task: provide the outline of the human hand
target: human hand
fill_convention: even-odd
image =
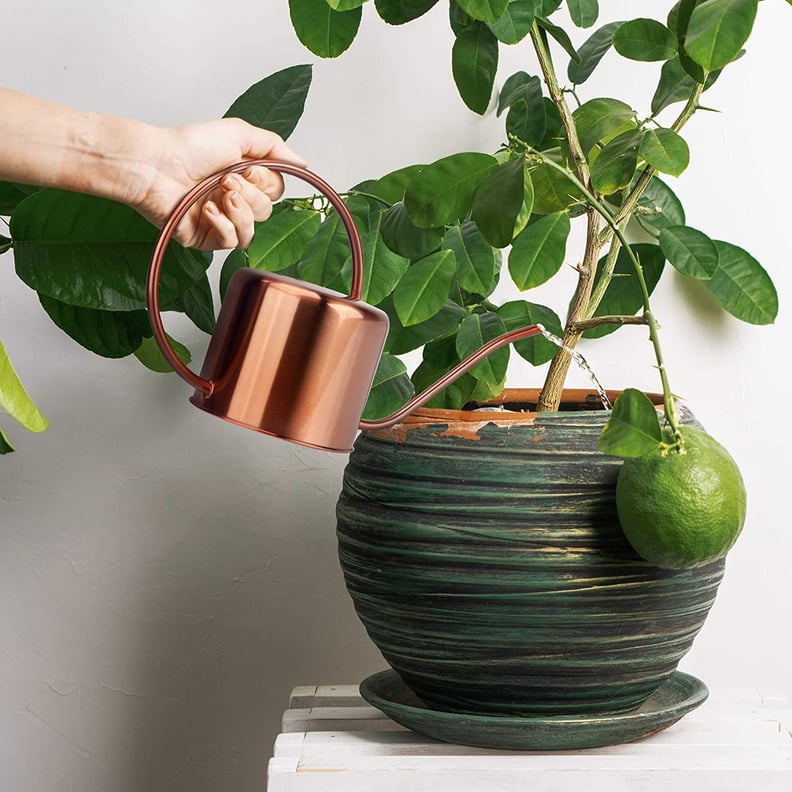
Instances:
[[[304,167],[306,163],[288,147],[277,134],[255,127],[239,119],[228,118],[164,129],[150,128],[150,136],[137,158],[146,165],[142,172],[148,175],[130,187],[129,196],[122,199],[157,226],[161,226],[179,199],[202,179],[234,163],[248,159],[271,158],[290,162]],[[280,173],[255,165],[243,173],[226,175],[218,187],[194,205],[180,223],[173,236],[183,246],[203,249],[244,248],[252,241],[255,221],[267,220],[272,211],[272,203],[282,195],[284,187]]]

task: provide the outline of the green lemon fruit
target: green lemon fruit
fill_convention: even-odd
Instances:
[[[640,556],[658,567],[676,569],[702,565],[722,557],[733,545],[743,527],[746,511],[746,491],[738,467],[726,450],[703,430],[684,425],[681,429],[682,449],[665,447],[648,455],[625,460],[618,476],[616,494],[619,521],[627,539]]]

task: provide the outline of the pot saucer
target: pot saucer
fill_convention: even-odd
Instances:
[[[670,726],[706,700],[709,691],[704,683],[691,675],[676,670],[638,709],[613,714],[541,716],[506,716],[439,711],[429,708],[403,682],[395,671],[387,670],[370,676],[360,684],[360,693],[367,702],[400,724],[423,735],[447,742],[488,748],[526,750],[569,750],[610,745],[638,740]]]

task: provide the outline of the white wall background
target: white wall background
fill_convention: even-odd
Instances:
[[[188,405],[189,388],[174,377],[152,375],[133,361],[105,361],[76,346],[50,323],[31,292],[15,279],[11,254],[0,257],[0,338],[53,426],[39,437],[10,428],[18,452],[0,461],[0,784],[8,792],[261,791],[279,717],[293,684],[356,682],[384,665],[353,616],[335,559],[334,506],[346,458],[297,448],[212,420]],[[8,86],[73,105],[168,124],[219,116],[244,88],[271,72],[296,63],[317,63],[306,114],[291,142],[339,189],[401,165],[468,149],[491,150],[501,140],[500,121],[474,119],[457,99],[448,68],[450,40],[442,4],[423,20],[400,29],[387,28],[367,6],[360,38],[340,61],[319,62],[303,49],[290,29],[286,0],[141,0],[126,5],[95,0],[3,2],[0,11],[0,80]],[[787,595],[792,549],[788,497],[791,463],[788,421],[790,259],[786,65],[792,10],[783,0],[765,0],[748,55],[707,94],[707,104],[722,112],[699,114],[686,131],[695,159],[678,186],[691,224],[749,249],[773,273],[782,299],[781,317],[773,328],[750,328],[714,312],[705,293],[670,276],[656,298],[673,386],[741,463],[751,496],[748,526],[732,554],[720,597],[684,668],[716,686],[791,688]],[[658,387],[642,331],[628,329],[583,351],[609,386]],[[589,99],[617,79],[642,113],[649,102],[637,83],[649,68],[610,56]],[[660,2],[613,0],[601,3],[608,18],[657,14]],[[525,47],[517,47],[502,62],[499,83],[516,68],[537,69]],[[512,383],[539,384],[541,374],[518,364]],[[546,296],[562,311],[567,293],[553,286]]]

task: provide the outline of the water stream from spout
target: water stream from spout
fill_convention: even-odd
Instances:
[[[610,411],[612,408],[612,404],[606,392],[591,367],[581,353],[565,345],[562,339],[544,328],[540,330],[544,337],[551,342],[568,353],[579,367],[584,371],[591,380],[598,393],[604,409]]]

